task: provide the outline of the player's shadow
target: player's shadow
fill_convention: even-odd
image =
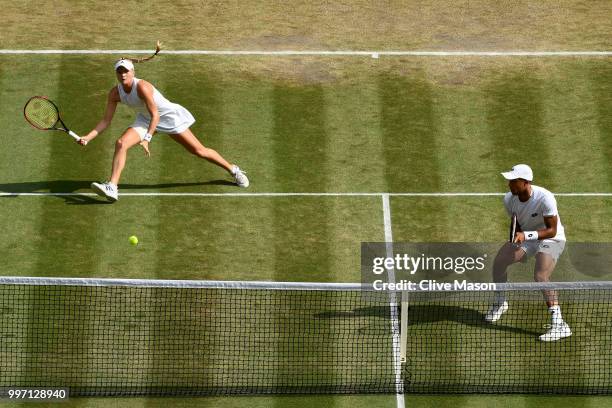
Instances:
[[[75,205],[100,204],[110,204],[105,199],[86,195],[71,194],[78,192],[91,192],[90,187],[91,181],[79,180],[52,180],[47,181],[12,183],[0,183],[0,192],[14,194],[16,195],[4,195],[1,197],[17,197],[18,194],[29,193],[52,193],[54,197],[64,200],[66,204]],[[146,184],[121,184],[121,190],[178,188],[182,187],[219,185],[222,186],[235,186],[235,183],[225,180],[213,180],[204,182],[176,183]],[[71,195],[62,195],[64,192]]]
[[[477,310],[460,306],[452,305],[428,305],[414,304],[409,306],[408,311],[408,326],[416,326],[424,324],[432,324],[446,322],[454,322],[470,326],[478,327],[484,330],[492,330],[532,336],[537,336],[543,333],[533,331],[523,328],[501,324],[498,322],[494,324],[489,323],[484,320],[485,315]],[[371,316],[378,317],[382,319],[391,319],[390,306],[372,306],[374,307],[358,308],[348,312],[323,312],[316,315],[319,318],[335,319],[340,318],[358,318],[366,316]]]

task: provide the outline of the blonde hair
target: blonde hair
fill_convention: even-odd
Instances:
[[[148,61],[152,59],[160,52],[162,47],[162,43],[158,40],[156,43],[156,47],[155,52],[151,55],[147,57],[139,58],[128,58],[124,57],[120,58],[120,60],[125,59],[125,60],[129,60],[134,64]]]

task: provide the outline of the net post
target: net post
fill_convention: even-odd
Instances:
[[[409,299],[408,291],[401,291],[401,304],[400,327],[400,363],[406,363],[407,348],[408,328],[408,297]]]

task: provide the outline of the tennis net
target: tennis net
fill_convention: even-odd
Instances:
[[[538,338],[549,318],[538,284],[506,285],[510,309],[495,325],[483,320],[494,294],[480,291],[410,293],[408,302],[393,302],[393,293],[365,291],[360,284],[65,279],[0,277],[0,387],[69,387],[71,396],[114,395],[204,395],[314,393],[495,393],[499,392],[538,393],[612,393],[612,328],[612,283],[557,284],[563,314],[574,335],[556,342],[540,342]],[[399,308],[407,315],[405,345],[399,344]],[[406,362],[400,363],[401,347],[405,348]]]

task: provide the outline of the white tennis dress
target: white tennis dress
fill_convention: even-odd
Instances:
[[[170,134],[180,133],[192,126],[195,120],[191,113],[181,105],[171,102],[167,99],[153,86],[153,97],[159,113],[160,119],[155,131]],[[143,100],[138,96],[137,87],[139,79],[135,77],[130,94],[125,92],[121,84],[118,84],[118,89],[121,102],[125,104],[137,113],[135,122],[130,127],[136,129],[142,141],[148,129],[151,119],[149,112]]]

